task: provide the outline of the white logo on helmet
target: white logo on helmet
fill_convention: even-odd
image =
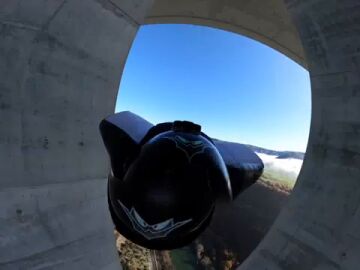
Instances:
[[[192,221],[192,219],[190,219],[178,222],[175,223],[173,218],[166,220],[162,222],[151,225],[146,222],[139,214],[133,206],[130,210],[123,204],[118,200],[119,203],[122,208],[131,222],[133,226],[134,230],[135,230],[147,239],[149,240],[159,238],[163,238],[176,229]]]
[[[187,158],[190,162],[195,155],[199,154],[204,153],[205,149],[210,147],[209,146],[204,144],[203,141],[199,140],[189,140],[181,136],[177,135],[173,138],[174,137],[164,137],[174,142],[175,142],[177,148],[184,152],[186,154]]]

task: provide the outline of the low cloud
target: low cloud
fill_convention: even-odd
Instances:
[[[279,173],[279,174],[288,176],[295,181],[297,178],[301,169],[303,161],[298,159],[288,158],[290,159],[278,159],[277,156],[264,154],[262,153],[256,153],[260,158],[263,162],[265,167],[265,171],[271,171]]]

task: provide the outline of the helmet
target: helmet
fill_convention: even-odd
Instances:
[[[217,149],[209,138],[201,132],[201,126],[185,121],[175,121],[171,130],[166,131],[149,138],[142,142],[142,146],[138,154],[132,161],[127,163],[124,175],[120,179],[111,172],[108,183],[108,196],[109,206],[112,218],[118,231],[131,241],[145,247],[152,249],[171,249],[180,247],[190,243],[207,227],[214,211],[216,200],[221,197],[231,199],[232,195],[229,177],[225,164]]]

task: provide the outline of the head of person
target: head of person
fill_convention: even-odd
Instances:
[[[200,126],[186,121],[175,121],[170,130],[144,137],[137,154],[124,164],[124,173],[121,177],[110,173],[108,185],[108,198],[111,215],[117,230],[127,238],[135,243],[151,249],[171,249],[180,247],[190,243],[208,226],[215,208],[215,204],[218,199],[232,199],[232,192],[229,177],[224,161],[212,141],[202,132]]]

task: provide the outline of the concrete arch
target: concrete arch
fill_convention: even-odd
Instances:
[[[221,1],[217,0],[201,1],[188,0],[182,1],[160,0],[156,0],[150,11],[145,19],[145,24],[150,23],[180,23],[204,25],[229,31],[246,36],[265,44],[274,49],[282,53],[307,69],[306,59],[303,48],[296,29],[287,10],[283,0],[269,0],[265,2],[260,0],[244,1]]]
[[[118,269],[119,265],[111,233],[112,226],[107,213],[105,195],[107,167],[105,153],[98,136],[97,126],[100,119],[113,111],[121,72],[138,27],[144,23],[160,2],[148,0],[97,0],[85,1],[5,0],[0,3],[0,205],[0,269]],[[306,1],[286,0],[285,4],[298,31],[305,52],[312,83],[312,122],[306,158],[297,184],[289,202],[265,239],[240,269],[295,269],[358,269],[360,250],[360,183],[359,179],[360,151],[359,130],[360,122],[360,35],[360,7],[357,0],[339,1],[318,0]],[[192,7],[192,16],[206,18],[204,12],[219,18],[225,9],[222,19],[229,17],[229,25],[240,15],[231,1],[198,0],[171,1],[171,8],[185,14],[180,8],[183,2]],[[252,10],[260,10],[259,17],[248,16],[254,22],[269,21],[268,13],[274,6],[263,6],[263,1],[246,0],[237,2],[244,16]],[[301,44],[292,47],[278,38],[279,45],[295,53],[294,60],[300,62],[305,58],[301,53]],[[262,36],[270,37],[268,32],[259,30]],[[175,15],[164,12],[164,18]]]

